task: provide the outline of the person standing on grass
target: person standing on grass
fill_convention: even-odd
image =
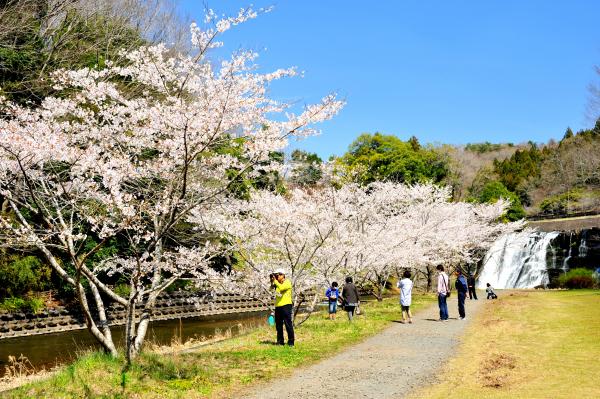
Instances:
[[[325,294],[328,299],[328,304],[329,320],[335,320],[335,316],[337,311],[337,303],[340,295],[338,285],[335,281],[331,283],[331,287],[327,289]]]
[[[345,282],[346,282],[342,290],[342,298],[344,306],[344,309],[347,313],[349,321],[353,321],[354,312],[356,308],[359,304],[360,297],[358,291],[356,287],[353,283],[352,277],[346,277]]]
[[[468,290],[468,285],[467,281],[460,268],[456,272],[457,277],[455,283],[455,287],[457,291],[458,299],[458,309],[460,320],[466,320],[465,306],[465,302]]]
[[[400,289],[400,301],[402,312],[402,323],[405,323],[408,318],[408,323],[412,324],[412,316],[410,310],[412,295],[413,282],[410,280],[411,274],[409,270],[405,270],[403,274],[403,278],[398,282],[396,287]]]
[[[275,322],[277,334],[277,345],[284,345],[283,325],[285,325],[289,346],[294,346],[295,337],[292,319],[292,286],[291,281],[285,278],[285,273],[283,269],[276,269],[270,276],[271,285],[275,290]]]
[[[449,293],[449,279],[448,275],[444,271],[444,266],[439,264],[436,268],[438,272],[437,292],[438,294],[438,303],[440,315],[440,321],[447,321],[449,316],[448,317],[447,296]]]
[[[474,298],[476,300],[478,300],[475,287],[476,287],[476,282],[475,277],[471,274],[470,273],[467,282],[468,280],[468,288],[469,298],[470,300]]]

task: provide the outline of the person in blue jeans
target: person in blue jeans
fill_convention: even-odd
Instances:
[[[335,320],[335,316],[337,312],[337,305],[339,297],[339,292],[338,283],[334,281],[328,289],[327,289],[325,294],[328,299],[328,303],[329,319],[331,320]]]
[[[436,268],[438,271],[438,279],[437,288],[438,298],[438,302],[440,313],[440,321],[447,321],[448,319],[447,296],[449,293],[449,279],[448,275],[444,271],[444,266],[439,264]]]
[[[467,281],[460,268],[456,272],[457,278],[455,282],[455,287],[457,291],[458,299],[458,309],[460,320],[466,320],[465,306],[465,302],[468,291],[468,285]]]

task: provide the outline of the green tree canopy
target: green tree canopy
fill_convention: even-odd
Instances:
[[[509,158],[502,160],[494,160],[494,170],[498,177],[500,182],[510,191],[517,192],[521,187],[522,183],[531,178],[539,177],[541,164],[544,156],[535,143],[529,142],[529,148],[518,150]]]
[[[507,189],[507,188],[502,182],[496,181],[489,181],[483,188],[477,200],[481,203],[493,203],[500,199],[506,199],[511,201],[511,205],[506,213],[505,218],[510,221],[515,221],[524,218],[526,215],[519,198],[516,194]]]
[[[571,128],[569,126],[566,130],[562,140],[566,140],[574,136],[574,134]]]
[[[380,180],[402,182],[410,184],[425,181],[440,182],[447,177],[449,170],[447,160],[439,155],[436,151],[430,148],[422,147],[414,135],[409,141],[404,141],[393,135],[384,135],[380,133],[373,134],[362,134],[351,144],[348,151],[338,161],[346,170],[348,174],[354,176],[353,179],[365,184]]]

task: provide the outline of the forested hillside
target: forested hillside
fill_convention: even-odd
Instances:
[[[559,142],[516,144],[511,143],[495,144],[487,142],[461,146],[443,145],[421,145],[415,136],[404,142],[395,136],[378,134],[362,134],[349,148],[347,153],[336,159],[338,173],[345,179],[366,183],[376,180],[387,180],[411,183],[423,181],[429,181],[452,186],[454,199],[478,202],[492,202],[502,197],[512,200],[512,206],[507,215],[508,220],[515,220],[530,215],[562,215],[584,212],[600,212],[600,119],[594,128],[573,133],[569,128]]]
[[[145,43],[168,42],[181,47],[185,41],[184,35],[189,29],[175,12],[174,4],[167,0],[0,0],[0,94],[10,100],[20,103],[38,103],[53,91],[49,78],[54,71],[63,68],[103,68],[106,61],[119,62],[121,52],[134,49]]]

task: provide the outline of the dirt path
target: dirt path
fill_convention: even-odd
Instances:
[[[435,381],[435,376],[446,359],[451,357],[465,328],[472,321],[472,316],[478,312],[486,301],[480,297],[478,301],[466,299],[467,320],[457,320],[457,300],[454,295],[448,302],[450,317],[449,322],[438,322],[439,312],[436,304],[419,312],[413,319],[413,324],[395,324],[381,333],[333,357],[312,366],[298,370],[289,377],[259,387],[244,398],[316,398],[321,399],[332,393],[338,393],[345,397],[360,398],[398,398],[403,397],[421,386]]]

